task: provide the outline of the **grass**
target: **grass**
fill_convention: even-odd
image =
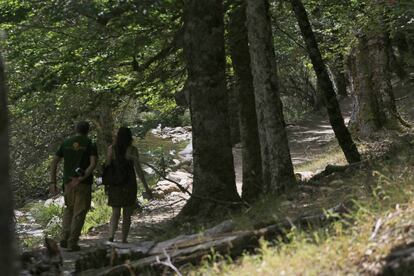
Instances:
[[[107,205],[107,196],[104,191],[104,186],[100,186],[93,192],[92,199],[92,206],[91,210],[87,214],[84,226],[82,230],[82,234],[85,234],[89,232],[89,230],[95,227],[109,222],[111,215],[112,210],[110,206]]]
[[[253,254],[247,254],[235,260],[213,253],[199,266],[184,269],[184,273],[190,275],[337,275],[373,274],[379,273],[384,264],[384,260],[393,248],[400,244],[407,244],[414,241],[414,204],[413,200],[414,190],[414,158],[410,156],[414,149],[412,142],[390,150],[381,158],[366,163],[360,168],[354,168],[342,173],[337,173],[315,182],[306,184],[316,187],[329,187],[330,190],[322,189],[315,194],[302,199],[296,190],[292,194],[276,198],[266,197],[243,213],[233,217],[239,229],[251,229],[263,222],[269,223],[288,216],[293,218],[301,214],[328,208],[339,202],[352,202],[352,211],[346,219],[334,223],[326,227],[305,231],[294,229],[288,234],[290,243],[277,242],[273,243],[262,241],[260,248]],[[378,222],[381,222],[379,230],[373,234],[373,230]]]
[[[335,141],[326,146],[326,151],[322,154],[311,156],[312,160],[295,166],[295,171],[300,172],[308,171],[315,172],[319,170],[323,170],[328,164],[344,165],[347,163],[344,155],[338,144]]]

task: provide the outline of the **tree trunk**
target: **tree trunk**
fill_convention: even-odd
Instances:
[[[352,127],[356,130],[361,137],[370,137],[375,132],[383,128],[392,129],[399,129],[402,121],[397,111],[391,83],[391,78],[389,50],[387,46],[386,38],[384,34],[376,34],[372,35],[361,35],[358,39],[358,48],[353,52],[355,63],[351,68],[354,84],[354,114],[350,123]]]
[[[99,113],[96,119],[95,124],[97,128],[97,139],[98,147],[101,156],[106,156],[106,151],[109,145],[113,144],[114,130],[114,122],[112,113],[112,109],[109,102],[104,101],[99,109]]]
[[[238,102],[237,89],[236,85],[233,84],[229,90],[228,99],[229,97],[228,105],[229,119],[229,123],[231,138],[231,142],[233,146],[241,142],[239,118],[239,109]]]
[[[331,81],[319,50],[318,45],[311,27],[306,10],[300,0],[290,0],[305,42],[308,53],[310,57],[321,88],[323,92],[329,118],[331,124],[339,144],[343,151],[348,162],[352,163],[360,161],[361,157],[348,129],[345,125],[337,98]]]
[[[8,129],[7,92],[6,82],[3,62],[0,56],[0,234],[0,242],[1,246],[0,255],[0,259],[1,275],[14,275],[18,273],[13,269],[14,261],[14,237],[13,204],[13,198],[9,180],[9,150]]]
[[[251,63],[256,103],[256,108],[261,146],[262,150],[262,162],[265,190],[269,192],[274,192],[285,189],[293,185],[295,181],[291,159],[283,114],[282,105],[279,95],[278,81],[277,76],[276,59],[272,41],[272,36],[271,23],[269,11],[269,4],[267,0],[247,0],[247,15],[248,35],[250,46]]]
[[[186,31],[184,48],[188,71],[188,86],[190,93],[190,107],[192,123],[193,140],[193,156],[194,172],[193,195],[183,209],[180,215],[189,216],[202,214],[207,215],[217,208],[217,201],[236,202],[240,200],[235,183],[235,176],[228,119],[226,81],[225,72],[224,29],[222,0],[186,0],[185,5],[184,17]],[[205,200],[200,198],[209,198],[213,200]]]
[[[243,1],[237,1],[237,5],[230,14],[229,33],[229,47],[236,78],[236,82],[237,96],[239,103],[240,132],[242,145],[242,161],[243,175],[242,198],[251,203],[262,191],[262,178],[261,153],[256,111],[254,103],[255,103],[253,80],[250,63],[250,58],[246,25],[246,7]]]
[[[346,76],[344,72],[344,66],[343,57],[344,56],[340,55],[336,58],[334,65],[333,63],[332,69],[333,77],[334,77],[337,89],[337,95],[344,98],[348,96],[347,91],[347,87]]]

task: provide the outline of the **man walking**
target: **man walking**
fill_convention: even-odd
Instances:
[[[65,140],[60,146],[51,164],[51,178],[50,193],[57,194],[56,176],[57,166],[62,159],[64,160],[63,173],[63,191],[65,204],[66,206],[64,210],[62,228],[62,235],[60,245],[63,248],[68,248],[69,251],[76,251],[80,250],[78,243],[79,239],[86,215],[90,207],[92,190],[93,177],[92,173],[96,166],[97,162],[97,152],[96,145],[87,137],[90,127],[88,122],[79,122],[76,126],[76,135]]]

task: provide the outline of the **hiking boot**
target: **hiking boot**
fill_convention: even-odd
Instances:
[[[67,251],[70,252],[74,252],[82,250],[80,249],[82,248],[78,245],[72,245],[74,246],[70,246]]]
[[[59,243],[60,247],[63,248],[67,248],[68,244],[67,246],[67,241],[65,240],[61,240]]]

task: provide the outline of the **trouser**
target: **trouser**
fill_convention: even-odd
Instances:
[[[110,222],[109,237],[114,238],[115,233],[118,227],[118,223],[120,218],[121,212],[121,208],[122,208],[123,213],[122,230],[122,242],[126,242],[130,228],[131,222],[131,217],[134,210],[135,206],[130,206],[130,207],[112,207],[112,214]]]
[[[83,183],[81,183],[75,187],[71,186],[70,182],[65,185],[64,196],[65,204],[66,206],[64,210],[63,216],[62,231],[62,240],[67,241],[69,247],[77,245],[85,219],[87,213],[90,207],[91,203],[91,185]]]

